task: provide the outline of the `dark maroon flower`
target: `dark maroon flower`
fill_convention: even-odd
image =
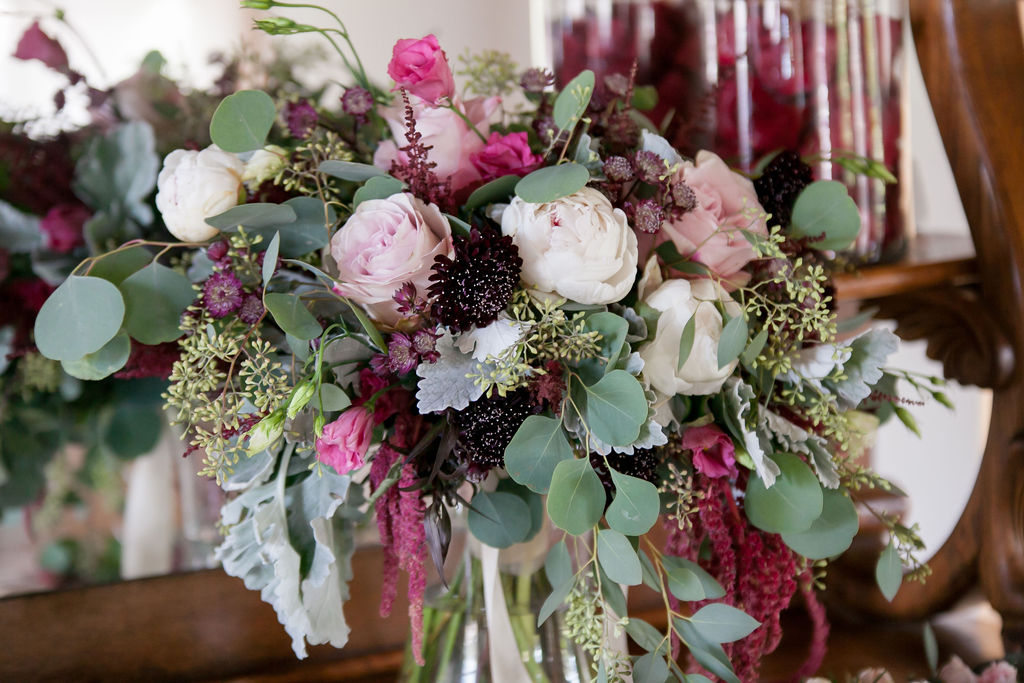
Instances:
[[[318,117],[316,110],[308,100],[302,98],[296,102],[290,102],[285,105],[284,115],[287,126],[292,137],[304,139],[310,136],[317,125]]]
[[[250,293],[245,295],[238,310],[238,318],[243,322],[249,325],[254,325],[258,323],[264,314],[265,309],[260,296],[254,293]]]
[[[647,151],[641,151],[636,154],[635,161],[635,165],[637,176],[644,182],[655,185],[660,184],[662,175],[666,174],[666,169],[664,161],[658,155],[653,152]]]
[[[12,294],[20,303],[22,308],[33,313],[38,313],[49,296],[54,291],[53,287],[40,278],[19,279],[9,284],[9,289]]]
[[[61,204],[50,209],[42,219],[40,223],[40,228],[47,236],[47,244],[48,248],[59,253],[66,253],[71,251],[76,247],[84,244],[83,227],[91,216],[91,212],[84,206],[80,204]]]
[[[372,94],[366,89],[357,86],[346,90],[341,99],[343,111],[359,120],[361,122],[366,122],[368,113],[373,110],[374,102]]]
[[[115,374],[115,378],[124,379],[155,377],[166,379],[170,376],[174,363],[180,358],[180,352],[177,342],[168,342],[156,345],[145,345],[131,339],[131,352],[128,360],[124,368]]]
[[[203,304],[213,318],[219,319],[239,310],[243,300],[242,284],[233,273],[220,272],[212,274],[203,286]]]
[[[524,388],[509,393],[505,396],[482,397],[471,403],[465,410],[452,413],[451,420],[458,433],[455,451],[467,462],[485,471],[493,467],[504,466],[504,451],[519,428],[528,417],[537,412],[538,407],[533,401],[529,390]]]
[[[615,183],[624,183],[634,179],[634,174],[632,166],[628,160],[622,156],[611,156],[606,159],[603,164],[603,171],[608,180]]]
[[[393,298],[397,305],[397,311],[403,315],[412,316],[423,313],[426,306],[425,300],[418,297],[416,285],[412,282],[406,282],[394,293]]]
[[[60,43],[43,32],[37,20],[26,30],[20,39],[13,56],[18,59],[25,60],[37,59],[45,64],[49,68],[60,71],[67,69],[69,64],[67,56]]]
[[[212,244],[207,248],[206,255],[213,262],[217,262],[224,258],[227,254],[230,247],[226,241],[222,240]]]

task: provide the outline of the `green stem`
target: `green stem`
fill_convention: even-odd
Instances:
[[[468,117],[467,115],[453,104],[449,104],[447,107],[457,114],[466,124],[482,141],[486,142],[487,139]]]

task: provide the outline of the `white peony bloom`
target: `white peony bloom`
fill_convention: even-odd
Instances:
[[[239,203],[244,165],[237,157],[214,146],[201,151],[174,150],[166,157],[157,182],[158,189],[156,204],[170,233],[180,240],[187,242],[201,242],[209,239],[218,233],[217,229],[207,224],[206,219],[226,211]]]
[[[741,308],[722,287],[707,279],[694,280],[672,279],[663,283],[645,299],[646,303],[661,312],[654,340],[640,347],[639,353],[645,363],[643,375],[652,387],[664,397],[670,397],[676,394],[691,395],[706,395],[718,392],[737,366],[737,359],[719,370],[718,363],[718,346],[723,327],[722,317],[715,305],[717,301],[723,302],[729,316],[741,315]],[[680,338],[687,323],[692,316],[696,316],[694,340],[690,353],[682,368],[678,368]]]
[[[638,259],[637,239],[623,212],[613,207],[605,196],[593,188],[584,188],[572,195],[545,204],[533,204],[516,197],[502,214],[502,233],[511,236],[523,261],[521,279],[526,286],[540,292],[551,293],[582,304],[608,304],[622,299],[630,290],[635,279]]]

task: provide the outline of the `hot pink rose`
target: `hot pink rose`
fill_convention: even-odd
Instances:
[[[43,32],[37,20],[27,29],[20,39],[13,56],[18,59],[25,60],[37,59],[44,63],[49,68],[60,71],[67,69],[69,64],[67,56],[60,43]]]
[[[529,146],[528,135],[524,132],[516,132],[503,135],[497,132],[492,132],[486,144],[469,158],[471,162],[486,181],[507,175],[524,176],[540,167],[544,157],[533,153]]]
[[[59,253],[66,253],[78,246],[84,244],[83,233],[83,227],[86,221],[91,217],[91,213],[85,206],[78,204],[61,204],[50,209],[40,222],[40,228],[47,236],[47,247]]]
[[[345,224],[331,239],[331,252],[339,271],[338,293],[362,304],[374,320],[393,327],[402,319],[393,295],[405,282],[412,282],[422,294],[426,291],[435,257],[439,255],[453,256],[451,226],[435,205],[424,203],[409,193],[399,193],[388,198],[363,201]]]
[[[705,151],[697,153],[696,164],[686,163],[680,171],[683,179],[694,191],[698,205],[677,220],[664,223],[660,231],[651,238],[641,240],[648,250],[665,241],[672,241],[678,252],[704,264],[720,278],[735,285],[743,284],[747,278],[740,271],[755,255],[753,248],[744,235],[742,230],[761,235],[767,235],[766,215],[757,198],[753,183],[748,179],[733,171],[715,154]],[[645,262],[648,251],[641,253],[641,262]]]
[[[484,147],[484,142],[474,131],[470,129],[458,114],[446,107],[434,107],[417,98],[411,98],[416,122],[416,130],[422,135],[421,143],[429,147],[428,160],[437,164],[433,171],[441,181],[450,177],[453,191],[457,191],[481,179],[481,174],[471,162],[471,157]],[[388,171],[393,161],[406,162],[406,155],[398,149],[406,144],[405,107],[400,105],[382,110],[381,114],[388,124],[394,140],[382,142],[375,153],[373,161],[376,166]],[[463,103],[455,99],[453,103],[473,124],[482,135],[489,134],[489,119],[499,106],[500,97],[472,99]]]
[[[735,462],[735,448],[730,438],[720,428],[713,424],[693,427],[684,432],[681,443],[682,447],[693,452],[693,463],[696,470],[709,477],[716,478],[738,473]]]
[[[324,426],[321,437],[316,440],[317,460],[333,467],[340,474],[345,474],[362,466],[371,440],[373,425],[371,413],[365,407],[352,407],[342,413],[338,419]]]
[[[453,97],[455,90],[454,79],[444,51],[440,47],[437,38],[432,34],[420,39],[404,39],[397,41],[393,49],[393,55],[387,70],[388,74],[396,83],[396,88],[404,88],[410,93],[434,105],[443,99]]]

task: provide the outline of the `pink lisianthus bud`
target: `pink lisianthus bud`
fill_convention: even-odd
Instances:
[[[78,204],[61,204],[50,209],[40,222],[40,228],[47,236],[47,244],[48,248],[59,253],[66,253],[78,246],[84,244],[83,233],[83,226],[91,216],[90,212],[85,206]]]
[[[693,463],[696,470],[709,477],[715,478],[727,476],[737,473],[735,457],[735,448],[730,438],[720,428],[713,424],[709,424],[688,429],[683,435],[681,444],[684,449],[692,450],[693,456]]]
[[[396,88],[405,88],[409,93],[417,96],[434,105],[438,104],[442,99],[451,98],[455,91],[454,79],[445,54],[434,35],[430,34],[421,39],[402,39],[397,41],[393,49],[393,55],[387,70],[388,74],[396,83]]]
[[[69,64],[67,56],[60,43],[43,32],[37,20],[26,30],[20,39],[13,56],[18,59],[25,60],[37,59],[44,63],[49,68],[60,71],[67,69]]]
[[[321,436],[316,441],[315,446],[318,460],[333,467],[340,474],[345,474],[361,467],[364,463],[364,458],[370,445],[373,427],[372,414],[364,407],[360,406],[347,409],[337,420],[325,425]]]
[[[537,169],[543,162],[543,157],[533,153],[529,146],[527,133],[523,132],[516,132],[503,135],[497,132],[492,132],[485,145],[470,156],[470,161],[480,173],[485,181],[507,175],[524,176]]]

